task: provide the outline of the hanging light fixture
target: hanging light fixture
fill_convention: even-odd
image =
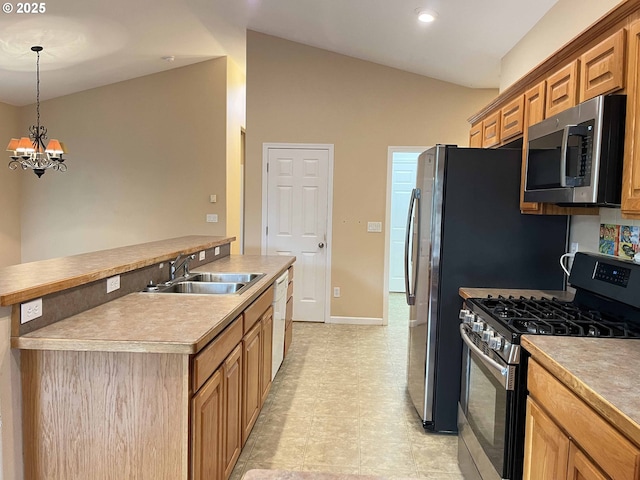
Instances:
[[[55,139],[51,139],[46,147],[44,142],[47,138],[47,130],[44,126],[40,125],[40,80],[39,73],[40,53],[44,48],[41,46],[34,46],[30,49],[37,53],[37,125],[32,125],[29,129],[29,137],[23,137],[19,139],[12,138],[6,150],[12,152],[11,159],[8,165],[10,169],[15,170],[20,166],[24,170],[31,169],[40,178],[46,170],[51,169],[64,172],[68,169],[64,163],[63,155],[66,151],[64,144]]]

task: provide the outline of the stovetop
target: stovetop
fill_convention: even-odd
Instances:
[[[632,322],[623,320],[603,313],[599,311],[581,307],[571,302],[560,300],[556,298],[534,297],[507,297],[500,296],[494,297],[469,299],[512,334],[533,334],[619,338],[640,338],[640,326]]]

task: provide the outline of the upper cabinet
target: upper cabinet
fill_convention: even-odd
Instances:
[[[524,96],[519,96],[510,102],[502,108],[500,114],[501,118],[500,125],[501,125],[500,136],[502,142],[511,139],[520,135],[523,133],[524,101]]]
[[[526,147],[528,127],[578,104],[598,96],[614,93],[627,94],[627,103],[624,163],[623,169],[621,209],[624,218],[640,218],[640,2],[621,2],[598,21],[535,67],[531,71],[505,90],[479,112],[471,117],[470,147],[496,148],[520,139]],[[525,213],[552,214],[599,214],[599,209],[595,207],[560,207],[556,205],[524,202],[521,194],[520,208]],[[524,186],[526,159],[523,152],[522,186]]]
[[[496,112],[486,117],[482,123],[482,148],[488,148],[496,146],[500,144],[500,131],[501,119],[500,112]]]
[[[483,126],[481,121],[471,126],[469,142],[469,147],[482,148],[482,138]]]
[[[631,25],[629,31],[629,51],[628,68],[626,128],[625,141],[625,159],[623,168],[622,195],[621,209],[623,214],[640,218],[640,142],[637,138],[640,134],[640,84],[639,80],[640,70],[640,19]]]
[[[599,95],[610,93],[624,88],[625,82],[625,50],[626,30],[622,29],[617,32],[583,54],[580,59],[580,90],[579,101],[583,102]]]
[[[575,60],[548,77],[546,83],[546,96],[545,117],[550,117],[577,104],[578,82],[578,69],[579,61]]]

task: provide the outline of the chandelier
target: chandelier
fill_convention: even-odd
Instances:
[[[49,140],[48,144],[45,148],[45,141],[47,138],[47,130],[44,126],[40,125],[40,77],[39,73],[40,53],[44,48],[41,46],[34,46],[30,49],[37,53],[37,125],[32,125],[29,129],[29,137],[23,137],[19,139],[12,138],[7,147],[7,151],[13,152],[10,156],[11,160],[8,165],[10,169],[15,170],[20,166],[23,170],[31,169],[40,178],[46,170],[51,169],[64,172],[68,169],[64,163],[63,155],[66,151],[63,144],[55,139]]]

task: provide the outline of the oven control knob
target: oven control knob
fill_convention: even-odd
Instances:
[[[498,351],[502,349],[503,345],[503,338],[498,335],[494,335],[496,336],[492,336],[489,343],[489,347],[494,350]]]
[[[493,339],[493,331],[491,328],[487,328],[487,330],[483,331],[482,334],[482,341],[486,343],[489,343],[491,339],[492,337]]]
[[[475,314],[469,311],[465,311],[464,315],[461,314],[460,318],[461,318],[463,323],[466,324],[472,324],[475,320]]]
[[[473,322],[472,327],[472,331],[475,332],[483,332],[485,324],[485,322],[481,320],[477,320]]]
[[[459,318],[460,320],[464,320],[466,315],[467,315],[471,312],[469,310],[465,309],[461,309],[459,313]]]

